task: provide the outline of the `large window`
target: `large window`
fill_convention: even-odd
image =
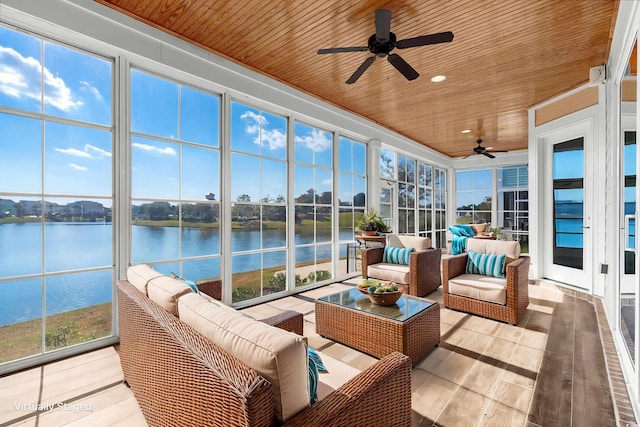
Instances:
[[[393,232],[413,234],[432,238],[433,247],[444,247],[446,243],[446,171],[421,161],[402,156],[390,150],[382,149],[380,153],[379,165],[380,181],[380,212],[384,218],[389,218],[391,223],[396,219],[398,229]]]
[[[332,236],[333,224],[332,209],[333,197],[332,193],[333,181],[333,133],[300,123],[295,123],[294,145],[295,167],[294,175],[295,215],[295,256],[296,286],[304,286],[311,283],[324,281],[334,277],[332,258]]]
[[[287,248],[287,119],[238,103],[233,102],[231,114],[231,188],[232,216],[231,220],[232,282],[232,302],[238,302],[286,290]]]
[[[0,363],[42,354],[113,335],[112,304],[114,276],[112,211],[113,201],[113,144],[112,125],[113,61],[0,26],[0,191],[0,330]]]
[[[527,253],[529,244],[528,199],[528,167],[525,163],[521,165],[500,166],[493,168],[486,168],[471,170],[462,170],[457,172],[456,195],[456,223],[487,223],[498,228],[498,239],[515,240],[520,242],[522,252]],[[494,175],[497,181],[495,186],[493,180]]]
[[[433,229],[433,209],[434,205],[433,200],[433,176],[434,174],[432,166],[418,161],[418,234],[421,236],[433,237],[432,233]]]
[[[354,239],[356,225],[364,213],[366,202],[366,145],[344,137],[339,137],[339,173],[338,188],[339,222],[340,260],[340,274],[352,273],[359,268],[356,262],[358,250],[355,245],[349,245]]]
[[[434,216],[435,220],[433,237],[434,235],[433,244],[435,248],[442,248],[446,247],[446,234],[447,228],[446,211],[447,207],[446,203],[447,195],[447,175],[445,169],[435,168],[435,185],[434,189],[435,197]]]
[[[463,223],[491,223],[492,197],[492,169],[477,169],[473,170],[465,170],[456,172],[456,201],[457,205],[456,214],[456,221],[458,224]]]
[[[498,189],[497,204],[497,213],[498,215],[497,226],[501,228],[503,234],[507,239],[520,241],[522,252],[528,252],[528,229],[529,225],[528,218],[528,169],[527,165],[517,165],[515,166],[506,166],[497,168]]]
[[[132,221],[131,264],[149,263],[164,274],[173,273],[195,280],[220,276],[220,203],[219,96],[202,91],[135,69],[131,69],[131,211]]]
[[[416,178],[415,170],[416,168],[416,161],[402,156],[398,156],[398,163],[397,167],[398,173],[398,216],[398,233],[408,233],[412,234],[416,232],[415,228],[416,188],[415,182]]]

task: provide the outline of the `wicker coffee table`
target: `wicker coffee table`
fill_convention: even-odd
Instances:
[[[403,294],[396,304],[391,306],[380,306],[372,304],[369,299],[355,288],[318,298],[315,303],[316,329],[317,333],[327,338],[344,344],[379,358],[383,357],[392,352],[397,351],[409,356],[413,365],[427,355],[440,341],[440,307],[438,302]]]

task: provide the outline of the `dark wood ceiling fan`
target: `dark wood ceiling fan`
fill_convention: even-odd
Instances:
[[[409,38],[398,41],[395,34],[390,31],[392,11],[385,9],[379,9],[375,11],[375,21],[376,33],[370,36],[367,46],[328,48],[318,50],[317,54],[323,54],[353,52],[362,52],[369,51],[375,55],[368,57],[360,66],[349,78],[345,83],[350,84],[355,83],[358,79],[371,65],[375,61],[376,57],[387,57],[388,62],[394,67],[408,80],[415,80],[420,74],[396,53],[389,53],[396,48],[403,49],[434,44],[451,42],[454,36],[451,31],[437,33]]]
[[[483,141],[480,137],[475,141],[478,145],[473,149],[473,153],[462,158],[465,159],[473,155],[483,155],[492,159],[496,158],[492,153],[505,153],[509,151],[505,150],[493,150],[491,146],[486,148],[481,145]]]

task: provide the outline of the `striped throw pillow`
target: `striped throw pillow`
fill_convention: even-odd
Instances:
[[[410,254],[414,251],[414,248],[401,248],[389,246],[386,246],[384,251],[383,258],[383,262],[388,263],[409,265]]]
[[[469,274],[478,274],[500,278],[504,278],[504,268],[506,260],[506,254],[496,255],[479,253],[468,249],[467,253],[468,257],[465,272]]]

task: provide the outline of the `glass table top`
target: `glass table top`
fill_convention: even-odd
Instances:
[[[362,294],[356,287],[319,298],[321,301],[346,307],[360,311],[403,322],[432,306],[436,302],[404,294],[401,297],[394,305],[388,306],[384,306],[373,304],[366,295]]]

